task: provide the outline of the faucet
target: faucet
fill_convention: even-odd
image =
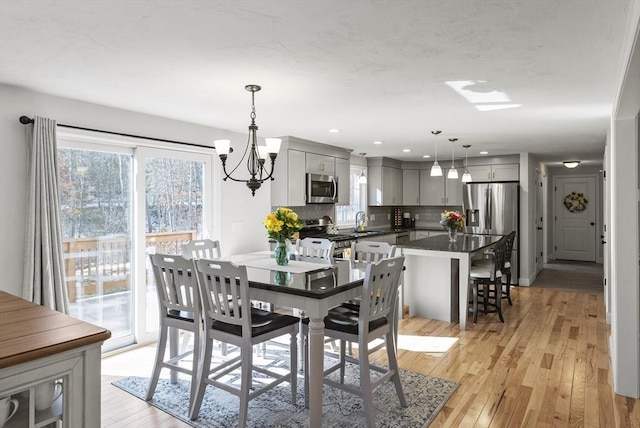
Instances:
[[[364,211],[361,211],[357,212],[355,217],[356,225],[356,229],[361,232],[364,231],[366,219],[366,214]]]

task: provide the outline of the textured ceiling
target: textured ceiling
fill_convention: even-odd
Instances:
[[[422,161],[422,154],[434,154],[433,129],[444,131],[438,139],[441,155],[451,151],[447,138],[459,138],[457,156],[462,156],[461,144],[470,144],[469,157],[484,149],[494,155],[529,152],[545,162],[574,158],[599,162],[603,155],[606,133],[624,63],[622,48],[632,0],[472,1],[393,0],[389,1],[332,0],[104,1],[1,0],[0,9],[0,82],[67,97],[246,133],[249,122],[250,94],[243,89],[246,84],[260,84],[264,89],[255,96],[260,137],[289,135],[350,148],[356,153]],[[470,88],[476,95],[500,90],[510,98],[490,105],[519,104],[516,108],[481,111],[446,84],[451,81],[477,81]],[[328,128],[338,128],[342,132],[330,135]],[[383,140],[383,145],[372,145],[373,140]]]

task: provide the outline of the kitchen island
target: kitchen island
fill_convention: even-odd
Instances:
[[[469,281],[469,274],[472,256],[477,253],[497,243],[503,237],[499,235],[481,235],[459,234],[455,242],[449,242],[449,238],[446,234],[412,241],[399,247],[405,257],[404,290],[404,300],[409,306],[409,315],[452,322],[459,321],[460,330],[466,330]]]

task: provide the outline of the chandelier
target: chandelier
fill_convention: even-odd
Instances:
[[[233,150],[230,145],[230,140],[218,140],[214,141],[215,149],[221,159],[224,175],[224,182],[228,179],[238,182],[244,182],[252,192],[252,196],[255,196],[255,191],[261,187],[262,183],[269,180],[274,180],[273,175],[275,162],[281,143],[281,139],[275,138],[265,138],[266,146],[259,146],[257,142],[257,133],[258,127],[255,122],[256,117],[254,96],[255,98],[255,92],[261,91],[261,87],[257,85],[246,85],[245,90],[251,92],[251,123],[248,128],[249,132],[247,144],[243,156],[229,173],[226,168],[226,163],[228,156]],[[247,168],[250,178],[246,179],[240,179],[232,176],[245,158]],[[267,156],[271,159],[271,165],[267,174],[265,164]]]

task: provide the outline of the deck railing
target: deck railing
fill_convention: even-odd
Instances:
[[[78,298],[131,289],[131,247],[129,237],[122,235],[78,239],[63,240],[63,248],[66,282],[68,292],[69,302],[74,303]],[[177,232],[146,233],[146,248],[155,253],[180,254],[180,245],[196,238],[196,231],[181,231]]]

